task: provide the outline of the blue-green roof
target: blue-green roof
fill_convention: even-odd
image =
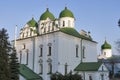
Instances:
[[[41,77],[37,74],[34,72],[29,68],[25,65],[24,64],[20,64],[20,68],[19,69],[20,75],[21,75],[27,80],[42,80],[42,77]]]
[[[68,10],[66,6],[65,9],[60,13],[59,18],[66,17],[70,17],[74,18],[74,17],[73,13],[69,10]]]
[[[66,27],[64,28],[60,28],[60,31],[67,34],[80,38],[87,40],[93,41],[92,40],[92,38],[90,37],[86,37],[82,35],[79,34],[74,28]]]
[[[75,71],[98,71],[98,70],[102,64],[101,62],[82,62],[84,63],[80,63],[74,70]]]
[[[33,17],[31,20],[26,23],[31,27],[38,27],[38,25],[36,21],[35,21]]]
[[[111,45],[108,43],[107,43],[106,39],[104,43],[101,47],[101,49],[111,49]]]
[[[42,15],[41,14],[40,20],[47,20],[45,19],[50,18],[52,20],[56,19],[55,18],[54,15],[50,12],[48,8],[47,9]]]

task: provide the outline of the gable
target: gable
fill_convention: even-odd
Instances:
[[[109,71],[107,67],[103,64],[99,67],[99,71]]]

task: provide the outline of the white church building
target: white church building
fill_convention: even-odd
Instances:
[[[90,32],[86,32],[83,30],[79,32],[78,33],[74,26],[75,22],[75,17],[71,11],[65,7],[65,9],[59,13],[59,18],[55,18],[53,14],[52,14],[47,7],[46,11],[40,16],[40,20],[39,18],[38,22],[33,18],[25,24],[25,25],[20,31],[19,38],[15,41],[17,54],[19,60],[20,66],[19,71],[20,69],[20,80],[50,80],[50,77],[52,73],[54,73],[58,72],[64,75],[65,74],[69,73],[71,71],[75,73],[81,74],[83,80],[109,80],[109,76],[108,78],[109,73],[108,70],[105,65],[97,61],[97,42],[92,39],[90,35]]]

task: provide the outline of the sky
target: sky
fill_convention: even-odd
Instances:
[[[38,21],[42,13],[46,11],[46,8],[49,8],[50,12],[52,12],[56,18],[58,18],[61,11],[64,10],[65,6],[67,6],[67,8],[73,12],[75,19],[75,28],[78,32],[81,30],[90,31],[91,33],[92,38],[97,42],[98,42],[97,50],[99,55],[101,52],[101,45],[104,43],[105,39],[112,45],[112,48],[113,54],[118,54],[118,53],[115,48],[115,40],[116,42],[119,38],[120,40],[120,29],[118,26],[118,21],[120,18],[120,0],[0,0],[0,29],[3,28],[7,29],[8,33],[10,38],[8,39],[13,40],[14,38],[14,33],[16,24],[18,26],[17,33],[18,31],[17,35],[19,35],[19,30],[30,20],[31,20],[33,16],[37,22]]]

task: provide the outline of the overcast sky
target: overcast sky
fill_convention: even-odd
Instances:
[[[120,17],[120,0],[0,0],[0,29],[4,27],[5,28],[7,29],[9,34],[10,40],[13,40],[14,38],[14,33],[15,25],[18,25],[18,35],[19,33],[19,29],[23,27],[30,19],[31,21],[32,16],[34,16],[35,20],[38,21],[42,13],[45,12],[47,7],[48,7],[51,12],[53,13],[56,18],[58,18],[60,13],[67,5],[68,9],[72,11],[74,15],[76,20],[75,23],[75,29],[78,31],[82,30],[81,29],[92,32],[91,33],[91,35],[94,40],[98,42],[98,53],[100,53],[100,49],[101,45],[105,42],[105,36],[107,40],[112,46],[114,55],[115,54],[117,54],[117,52],[115,48],[115,41],[118,39],[120,39],[120,28],[119,28],[117,23]]]

